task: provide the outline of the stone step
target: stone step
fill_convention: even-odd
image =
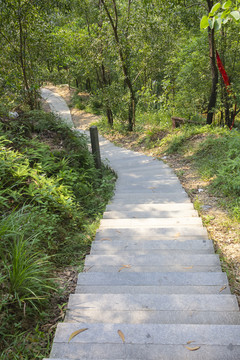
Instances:
[[[117,169],[119,168],[124,169],[125,172],[127,168],[130,168],[132,173],[136,167],[137,168],[141,169],[140,168],[144,171],[145,168],[158,168],[161,170],[168,171],[172,171],[171,167],[166,167],[163,162],[160,161],[150,157],[145,157],[125,158],[119,158],[117,154],[117,156],[112,156],[108,159],[113,167]]]
[[[153,228],[132,228],[110,229],[106,228],[98,229],[95,239],[100,240],[108,238],[116,240],[124,238],[136,238],[140,239],[141,238],[153,240],[155,239],[159,240],[163,239],[164,240],[171,238],[174,240],[183,238],[184,237],[185,239],[190,238],[191,240],[198,239],[208,239],[207,229],[200,226],[198,227],[191,226],[191,227],[185,226],[187,227],[179,226],[171,227]]]
[[[169,176],[166,177],[165,175],[160,172],[156,172],[156,173],[153,177],[149,177],[148,174],[144,173],[125,173],[124,175],[120,172],[118,176],[116,184],[118,186],[135,185],[140,185],[145,186],[143,185],[154,186],[163,185],[167,184],[171,185],[176,184],[180,184],[180,182],[177,176],[173,173]]]
[[[133,167],[138,166],[143,166],[151,164],[158,165],[162,165],[161,161],[155,159],[151,157],[143,156],[130,156],[125,154],[121,156],[121,155],[116,154],[109,157],[109,160],[114,166],[118,167],[133,166]]]
[[[66,313],[65,322],[100,323],[112,323],[119,324],[123,323],[136,324],[205,324],[225,324],[240,325],[240,315],[239,311],[200,311],[186,310],[181,311],[175,310],[171,311],[167,310],[162,311],[150,310],[135,310],[127,311],[95,309],[78,309],[75,307],[69,307]]]
[[[121,174],[119,177],[120,179],[124,177],[128,178],[129,177],[138,178],[138,177],[147,179],[152,180],[160,176],[161,178],[163,177],[168,178],[175,177],[177,180],[177,176],[171,168],[165,168],[160,165],[162,164],[158,164],[150,163],[142,165],[126,163],[127,164],[117,165],[117,164],[110,161],[110,167],[113,168],[115,172]]]
[[[180,183],[176,175],[173,173],[166,175],[158,171],[153,172],[152,170],[150,178],[146,173],[140,172],[136,172],[135,174],[127,173],[123,174],[120,172],[118,172],[118,176],[116,184],[116,186],[121,185],[125,185],[125,186],[129,184],[132,185],[152,186],[156,186],[160,184],[169,184],[171,185]]]
[[[165,211],[163,212],[176,211],[185,211],[194,210],[193,205],[193,204],[189,202],[187,203],[175,203],[169,204],[165,203],[155,204],[150,204],[144,203],[134,204],[128,203],[124,205],[119,206],[121,205],[108,204],[106,208],[106,211],[131,211],[129,212],[135,211],[139,211],[148,212],[146,211],[158,212]]]
[[[217,272],[222,270],[220,265],[194,265],[189,266],[179,265],[162,265],[164,266],[159,265],[157,266],[151,265],[145,266],[147,265],[128,265],[122,265],[85,265],[84,270],[86,272],[125,272],[129,273],[134,272],[142,273],[147,272],[199,272]]]
[[[76,309],[79,313],[82,310],[121,311],[211,311],[215,312],[234,311],[238,312],[239,309],[236,297],[232,295],[214,294],[168,294],[164,295],[154,294],[93,294],[70,294],[68,307],[73,313]]]
[[[88,359],[126,359],[159,360],[159,358],[169,360],[198,359],[225,360],[240,359],[240,325],[207,325],[185,324],[119,324],[63,323],[58,325],[51,354],[52,358],[66,357],[68,359],[81,359],[85,357]],[[69,336],[76,331],[83,328],[88,329],[73,337],[69,342]],[[189,351],[189,348],[193,348],[199,346],[198,351]],[[119,330],[124,338],[120,338]]]
[[[143,166],[141,165],[132,166],[129,164],[124,165],[126,166],[120,166],[112,165],[110,162],[110,167],[114,169],[115,172],[120,174],[119,177],[121,180],[123,177],[127,179],[128,178],[138,179],[142,178],[151,180],[155,180],[160,177],[161,178],[165,177],[166,178],[170,177],[168,178],[175,177],[177,180],[177,176],[175,175],[173,170],[169,168],[162,168],[160,165],[156,164],[147,164]]]
[[[100,241],[92,241],[91,253],[100,252],[108,252],[114,254],[123,251],[135,252],[135,254],[139,253],[142,251],[151,251],[164,254],[169,252],[176,251],[176,250],[181,253],[181,251],[186,252],[194,252],[199,254],[203,251],[208,253],[212,253],[214,251],[212,241],[210,240],[184,240],[148,240],[136,239],[134,240],[114,240],[108,239]]]
[[[222,285],[192,286],[157,286],[154,285],[150,286],[143,286],[139,285],[135,286],[129,285],[117,285],[114,284],[110,285],[77,285],[75,293],[84,293],[107,294],[220,294],[218,295],[226,294],[230,294],[230,289],[228,285],[220,286]]]
[[[220,286],[220,289],[228,284],[228,282],[226,274],[221,272],[205,273],[207,272],[189,273],[168,273],[126,273],[122,272],[114,273],[88,272],[90,273],[80,273],[78,277],[78,285],[88,285],[86,286],[94,285],[98,286],[102,285],[107,286],[120,286],[124,285],[133,286],[198,286],[212,286],[216,285]]]
[[[196,250],[186,249],[175,249],[165,250],[152,247],[153,248],[138,250],[136,246],[136,249],[125,248],[127,249],[121,248],[110,249],[108,250],[100,247],[100,248],[96,250],[92,248],[90,252],[90,255],[116,255],[127,256],[127,255],[131,256],[138,255],[150,255],[154,252],[154,255],[172,255],[176,254],[176,252],[183,255],[193,255],[200,254],[198,255],[207,254],[214,254],[214,250],[212,249],[200,249]]]
[[[175,193],[177,192],[182,193],[183,189],[181,185],[179,184],[175,184],[175,183],[171,185],[170,184],[166,185],[160,185],[153,187],[149,185],[145,186],[138,185],[138,184],[134,186],[133,185],[125,186],[117,186],[115,190],[115,195],[121,194],[124,195],[135,193],[135,192],[143,194],[149,194],[150,196],[153,194],[159,194],[167,192],[168,193]]]
[[[186,218],[193,217],[198,217],[198,212],[194,210],[166,211],[159,211],[155,210],[151,211],[123,211],[119,210],[107,211],[103,214],[103,219],[127,219],[136,218],[140,219],[145,218],[177,218],[188,217]]]
[[[110,203],[116,205],[120,207],[123,205],[128,204],[126,203],[136,204],[136,205],[141,203],[150,204],[158,204],[164,202],[169,202],[170,206],[172,204],[181,203],[183,202],[190,203],[190,199],[184,194],[179,194],[175,193],[167,194],[167,193],[160,196],[153,196],[149,198],[141,196],[141,198],[139,197],[135,197],[137,198],[132,197],[129,201],[130,202],[127,201],[127,197],[125,198],[113,198]]]
[[[190,203],[190,200],[184,190],[180,191],[170,192],[169,193],[165,192],[160,194],[160,193],[153,194],[139,193],[133,192],[135,193],[127,194],[115,194],[112,199],[111,202],[119,205],[129,203],[138,204],[142,203],[151,204],[155,204],[163,202],[167,202],[177,204],[175,203],[180,203],[184,202],[186,203]]]
[[[86,256],[85,263],[86,266],[99,265],[105,266],[109,265],[122,266],[128,264],[133,267],[134,266],[158,266],[171,265],[175,264],[184,266],[188,267],[198,265],[202,266],[207,265],[207,266],[216,265],[220,265],[220,263],[218,255],[212,254],[194,255],[196,254],[179,254],[177,251],[175,254],[165,255],[158,255],[153,254],[141,255],[106,255],[90,255]]]
[[[145,218],[137,219],[139,218],[130,219],[121,218],[119,219],[101,219],[100,224],[100,228],[113,228],[111,229],[118,228],[118,229],[125,228],[139,228],[137,227],[146,228],[156,228],[178,226],[191,226],[195,227],[199,226],[202,227],[202,219],[198,217],[180,217],[176,218]]]

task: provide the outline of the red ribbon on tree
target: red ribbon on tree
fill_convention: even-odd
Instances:
[[[230,81],[225,69],[222,63],[219,55],[217,51],[216,52],[216,56],[218,68],[220,73],[221,73],[226,89],[229,92],[227,93],[232,93],[231,89],[229,89],[230,83]],[[237,110],[237,107],[235,103],[233,118],[233,121],[231,125],[230,130],[232,130],[234,123],[235,118]],[[233,96],[235,100],[235,96],[233,94]]]

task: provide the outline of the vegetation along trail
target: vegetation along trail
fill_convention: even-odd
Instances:
[[[103,273],[102,279],[115,270],[119,278],[129,275],[134,283],[138,282],[138,272],[145,266],[142,253],[147,252],[148,270],[155,272],[157,255],[169,273],[179,272],[189,276],[202,267],[213,277],[214,269],[227,274],[229,287],[221,286],[218,299],[233,299],[228,292],[240,299],[240,76],[240,0],[177,0],[71,0],[1,0],[0,8],[0,249],[0,360],[39,360],[49,356],[57,323],[65,318],[69,294],[78,291],[77,274],[83,271],[85,257],[89,255],[91,245],[100,222],[104,229],[115,222],[118,227],[119,209],[104,210],[114,191],[116,175],[104,164],[101,173],[95,168],[85,135],[75,129],[87,130],[90,124],[97,124],[109,162],[115,143],[120,159],[113,164],[120,168],[129,156],[130,172],[134,168],[132,154],[136,160],[153,158],[153,169],[156,163],[171,174],[161,187],[175,184],[179,188],[179,181],[196,209],[184,209],[188,220],[190,211],[200,216],[210,239],[213,243],[215,253],[207,253],[206,260],[213,262],[199,264],[199,258],[193,257],[195,264],[187,264],[186,249],[178,249],[178,263],[175,258],[176,247],[186,244],[193,250],[196,240],[179,241],[180,237],[172,239],[172,250],[163,249],[170,241],[155,239],[156,221],[162,226],[164,220],[168,232],[172,219],[162,220],[167,215],[177,215],[180,229],[185,228],[183,212],[178,206],[169,213],[168,209],[159,210],[156,203],[148,210],[145,205],[139,209],[121,208],[122,223],[130,228],[136,225],[152,226],[151,239],[146,243],[140,239],[133,243],[124,234],[124,239],[107,240],[93,245],[94,254],[87,257],[88,273],[82,275],[90,279],[93,267]],[[129,321],[154,321],[155,316],[146,317],[146,308],[140,310],[140,305],[154,307],[153,297],[164,296],[159,303],[166,304],[167,294],[159,294],[157,285],[147,285],[147,275],[141,275],[145,282],[144,288],[139,284],[139,295],[131,294],[132,285],[120,284],[113,295],[112,312],[103,311],[110,324],[114,313],[115,319],[124,320],[124,304],[135,310]],[[109,341],[117,341],[113,349],[120,358],[142,358],[136,349],[131,353],[129,342],[133,332],[138,334],[139,352],[145,347],[141,333],[147,335],[146,342],[149,346],[156,333],[167,333],[166,317],[172,322],[172,313],[156,307],[153,312],[164,327],[152,327],[150,332],[133,331],[134,327],[108,327]],[[62,123],[47,103],[41,102],[40,91],[44,87],[63,97],[69,107],[75,128]],[[208,358],[205,340],[194,332],[189,340],[197,343],[183,345],[176,328],[171,326],[171,340],[176,337],[182,345],[179,354],[173,351],[171,356]],[[145,178],[131,187],[132,192],[139,188],[141,201],[154,194],[159,184],[154,169],[148,191],[144,188]],[[211,322],[238,322],[228,306],[226,318],[209,315]],[[94,333],[85,330],[70,339],[69,347]],[[101,319],[101,310],[95,307],[94,294],[89,297],[96,322]],[[122,194],[130,201],[138,201],[127,190],[119,176]],[[211,354],[219,359],[220,336],[215,335],[217,347]],[[132,254],[123,259],[120,247],[127,246]],[[153,290],[152,301],[142,296],[149,286]],[[105,285],[99,285],[102,306],[107,298],[104,293]],[[102,329],[100,324],[96,329],[96,342],[101,342]],[[231,341],[227,349],[234,358],[237,348]],[[178,308],[176,321],[184,321],[183,309]],[[161,343],[154,354],[166,356]],[[205,319],[200,309],[192,321]],[[200,218],[191,215],[188,227]],[[106,252],[110,250],[114,264],[108,261]],[[197,255],[203,259],[205,249],[199,250]],[[167,292],[170,285],[162,284],[161,289]],[[86,291],[93,291],[96,284],[87,286]],[[192,299],[189,310],[197,298],[189,298],[184,306]],[[174,295],[168,306],[176,306]],[[115,236],[119,237],[123,229],[117,229]],[[179,307],[183,302],[183,293],[179,297]],[[169,265],[170,254],[175,265]],[[156,252],[150,259],[152,246]],[[98,259],[98,265],[92,264],[93,259]],[[76,303],[70,302],[77,312]],[[205,344],[199,348],[198,340]],[[205,332],[210,340],[211,332]],[[117,242],[118,250],[112,249]]]

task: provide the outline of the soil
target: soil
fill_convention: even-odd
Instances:
[[[201,179],[198,174],[192,163],[186,155],[181,154],[177,154],[166,156],[156,147],[150,150],[145,146],[144,135],[136,133],[128,133],[127,135],[117,134],[104,134],[105,137],[120,146],[153,156],[162,160],[173,168],[183,187],[186,191],[197,209],[209,234],[209,237],[213,240],[216,252],[219,254],[223,271],[227,272],[228,277],[232,293],[236,295],[240,305],[240,224],[232,219],[226,210],[218,204],[221,199],[212,195],[208,190],[209,182]],[[81,129],[89,128],[92,122],[98,121],[99,117],[94,115],[88,114],[81,110],[71,108],[71,98],[75,90],[69,89],[67,85],[56,87],[48,84],[49,89],[56,92],[63,97],[70,107],[73,120],[75,127]],[[196,135],[191,139],[192,143],[201,142],[205,135]],[[162,139],[166,134],[162,132],[154,136],[158,139]]]

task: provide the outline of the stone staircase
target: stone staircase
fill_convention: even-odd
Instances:
[[[117,172],[118,178],[115,195],[105,212],[90,253],[85,262],[85,272],[79,274],[76,292],[70,296],[65,322],[58,325],[50,357],[51,360],[101,360],[183,360],[187,359],[222,360],[240,360],[240,314],[235,296],[231,295],[226,274],[221,271],[219,258],[214,252],[212,241],[208,237],[206,230],[174,173],[167,165],[155,159],[124,149],[116,147],[102,137],[100,142],[102,157],[109,159],[111,167]]]

